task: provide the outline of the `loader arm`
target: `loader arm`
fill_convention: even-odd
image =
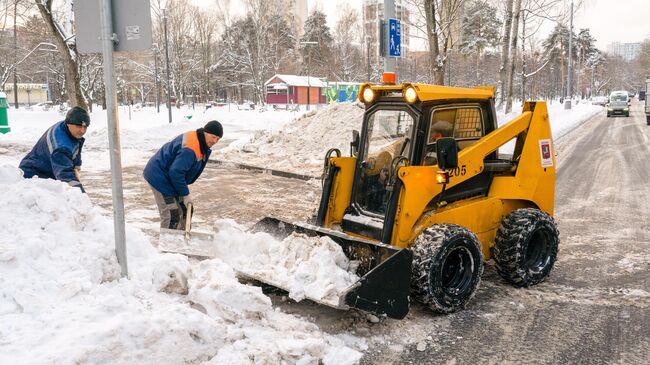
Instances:
[[[483,198],[488,205],[495,203],[486,200],[491,196],[529,202],[552,214],[555,172],[555,163],[552,154],[551,132],[545,102],[527,102],[521,115],[485,136],[472,145],[458,152],[458,168],[448,170],[451,178],[445,189],[449,190],[474,178],[485,171],[485,157],[514,138],[518,139],[511,162],[512,166],[511,172],[493,177],[488,196]],[[442,193],[443,185],[436,183],[435,177],[438,166],[433,166],[411,166],[399,168],[398,175],[403,183],[403,189],[401,194],[391,240],[391,244],[400,247],[409,247],[417,236],[430,225],[436,223],[436,212],[451,208],[446,206]],[[538,141],[548,141],[551,154],[552,167],[543,167],[540,158],[541,152]],[[430,214],[425,212],[435,197],[440,199],[440,205]],[[494,217],[494,221],[501,217]]]

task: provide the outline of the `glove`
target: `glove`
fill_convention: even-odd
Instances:
[[[183,196],[181,197],[180,202],[187,207],[189,203],[193,205],[193,203],[192,199],[191,194],[187,194],[189,195]]]

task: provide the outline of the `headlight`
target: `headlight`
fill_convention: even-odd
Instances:
[[[418,99],[417,94],[414,88],[412,87],[408,87],[404,92],[404,97],[407,103],[411,104],[416,102]]]
[[[374,101],[375,97],[375,91],[369,87],[365,87],[362,94],[362,98],[365,103],[371,103]]]
[[[629,110],[629,108],[625,108],[622,110],[627,111]]]

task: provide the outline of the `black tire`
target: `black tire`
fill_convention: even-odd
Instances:
[[[609,112],[608,114],[607,112],[607,118],[611,117],[610,116]]]
[[[470,231],[460,226],[451,224],[441,224],[430,227],[417,237],[412,247],[413,258],[411,286],[413,297],[437,312],[446,313],[454,312],[465,307],[475,293],[478,288],[483,270],[483,257],[480,245],[475,235]]]
[[[498,273],[507,281],[518,287],[526,287],[540,283],[548,277],[556,261],[559,244],[559,232],[552,217],[540,210],[531,208],[513,210],[502,222],[495,239],[494,256]]]
[[[650,116],[646,116],[647,125],[650,125]]]

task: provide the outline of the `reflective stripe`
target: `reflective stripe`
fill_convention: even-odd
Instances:
[[[79,181],[75,181],[73,180],[68,182],[69,185],[74,187],[81,186],[81,183]]]
[[[79,153],[79,146],[80,145],[76,144],[72,152],[72,160],[75,160],[77,157]]]
[[[48,149],[50,153],[51,154],[57,147],[58,149],[58,142],[56,139],[54,131],[55,126],[50,127],[47,132],[47,138],[46,138]]]
[[[182,147],[191,149],[195,154],[197,161],[202,160],[204,156],[200,148],[200,144],[197,133],[196,131],[192,131],[184,134],[182,140]]]

